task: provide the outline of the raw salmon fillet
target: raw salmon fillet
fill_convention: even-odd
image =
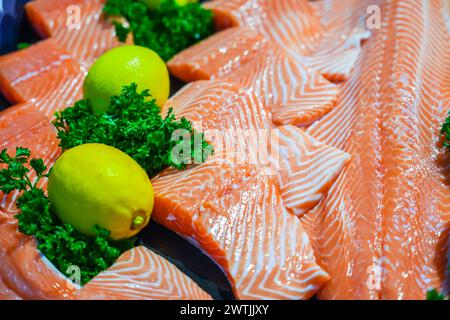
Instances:
[[[315,14],[319,19],[324,30],[322,40],[318,44],[316,50],[320,54],[302,57],[310,68],[319,72],[332,82],[341,82],[347,78],[359,55],[361,50],[361,44],[369,38],[372,29],[382,27],[373,23],[374,13],[379,7],[381,0],[320,0],[318,1],[310,1],[309,5],[315,9]]]
[[[56,131],[48,119],[42,113],[37,110],[35,106],[29,103],[25,103],[11,107],[0,113],[0,151],[6,148],[9,154],[15,154],[16,147],[22,147],[30,149],[32,158],[42,158],[47,166],[53,165],[60,153],[59,142],[56,136]],[[20,193],[14,192],[7,196],[0,192],[0,206],[9,211],[15,211],[15,201]],[[35,177],[31,175],[30,178],[32,182]]]
[[[279,162],[279,171],[277,175],[280,188],[280,192],[287,208],[291,209],[294,214],[301,215],[314,207],[321,200],[338,176],[349,160],[350,155],[340,150],[321,143],[299,129],[293,126],[280,126],[277,131],[278,132],[279,150],[280,155]]]
[[[36,248],[36,243],[34,239],[17,231],[17,220],[9,213],[5,210],[0,208],[0,278],[9,291],[4,291],[9,295],[4,298],[13,299],[67,299],[71,298],[75,290],[74,286],[42,256]]]
[[[448,183],[448,156],[440,143],[440,130],[450,103],[450,38],[448,26],[448,2],[444,1],[385,1],[381,9],[383,16],[383,28],[376,30],[368,41],[349,80],[344,86],[336,108],[307,130],[315,138],[351,153],[351,161],[338,178],[326,197],[312,212],[301,219],[310,235],[321,266],[330,273],[330,280],[319,293],[319,297],[325,299],[424,299],[428,289],[442,290],[449,284],[446,279],[448,239],[450,220],[450,189]]]
[[[212,298],[172,264],[165,259],[152,252],[144,247],[140,246],[132,249],[126,252],[117,260],[115,264],[108,269],[102,272],[88,283],[76,294],[75,299],[84,300],[98,299],[103,300],[208,300]]]
[[[362,38],[367,37],[367,31],[364,35],[357,28],[347,28],[351,23],[344,18],[344,22],[335,23],[324,25],[314,9],[307,0],[215,0],[205,4],[205,7],[212,9],[215,16],[216,27],[220,29],[235,26],[247,26],[255,29],[272,43],[283,49],[314,72],[321,74],[331,81],[341,81],[346,78],[360,51],[360,42]],[[356,11],[355,15],[363,17],[369,1],[362,1],[366,6],[356,6],[364,12]],[[339,16],[343,13],[333,11],[334,14]]]
[[[6,196],[0,192],[1,205],[0,209],[0,278],[13,294],[25,299],[65,299],[70,297],[73,290],[65,278],[38,252],[34,239],[17,231],[17,220],[13,217],[16,212],[15,201],[19,195],[18,191]],[[30,149],[33,157],[43,158],[46,165],[51,165],[60,153],[55,132],[48,119],[31,104],[25,103],[10,108],[0,113],[0,150],[7,149],[10,154],[14,154],[16,147],[25,147]],[[30,178],[33,182],[35,177],[30,174]]]
[[[11,250],[11,243],[14,243],[14,241],[9,241],[5,238],[1,241],[2,246],[0,249],[0,300],[21,300],[22,298],[7,285],[8,282],[12,273],[5,267],[7,259],[7,252]],[[0,230],[5,230],[10,228],[8,227],[5,228],[5,224],[11,221],[11,218],[1,206],[0,208]]]
[[[28,48],[11,53],[0,57],[0,90],[9,101],[14,103],[30,102],[39,110],[49,117],[52,117],[55,111],[65,108],[81,98],[82,81],[85,75],[76,61],[75,62],[66,51],[61,49],[53,39],[38,42],[38,43]]]
[[[162,114],[166,114],[169,108],[172,108],[175,115],[179,118],[184,117],[193,122],[194,127],[201,131],[213,129],[225,130],[230,129],[268,129],[273,127],[269,113],[266,107],[253,91],[240,88],[235,83],[219,80],[212,81],[196,81],[185,86],[169,99],[163,107]]]
[[[315,15],[319,18],[322,25],[326,30],[334,30],[335,33],[340,33],[344,35],[352,34],[356,37],[360,37],[361,40],[367,40],[370,35],[370,30],[367,25],[367,22],[372,22],[371,20],[367,20],[369,14],[371,14],[374,7],[380,5],[382,1],[376,0],[320,0],[316,1],[309,1],[309,5],[314,9]]]
[[[163,114],[171,107],[178,118],[184,117],[193,122],[194,126],[197,130],[205,132],[206,139],[212,142],[216,158],[224,159],[236,163],[244,163],[256,166],[259,172],[268,175],[273,176],[279,187],[286,206],[296,214],[302,214],[312,208],[321,199],[344,166],[348,160],[348,154],[317,141],[299,129],[291,126],[281,126],[276,128],[271,125],[270,116],[262,102],[252,90],[244,90],[239,88],[234,84],[220,80],[213,81],[198,81],[189,84],[168,100],[163,109]]]
[[[176,116],[190,119],[197,129],[201,126],[207,139],[213,135],[212,143],[216,152],[207,162],[181,172],[171,169],[166,170],[152,180],[156,196],[153,218],[159,223],[176,232],[198,246],[216,262],[226,273],[236,296],[241,299],[284,299],[309,298],[328,278],[317,266],[302,225],[289,209],[294,209],[296,214],[302,214],[319,201],[348,159],[347,154],[316,141],[294,126],[274,128],[264,106],[253,91],[238,88],[235,84],[218,80],[193,82],[184,87],[165,104],[163,113],[172,107]],[[255,153],[260,148],[255,148],[252,142],[259,131],[268,131],[274,135],[265,143],[264,148],[276,141],[277,149],[269,151],[268,162],[251,162],[238,156],[244,150],[247,155]],[[279,281],[278,272],[287,276],[290,272],[292,278]],[[266,252],[278,252],[275,248],[284,247],[290,250],[271,254]],[[317,186],[311,187],[311,181],[320,176]],[[245,134],[251,132],[252,139],[246,141]],[[240,142],[245,145],[235,149],[235,142]],[[223,149],[218,141],[227,141]],[[262,259],[254,261],[259,253]]]
[[[268,176],[252,175],[252,169],[246,166],[235,166],[224,163],[206,163],[183,172],[169,171],[152,180],[155,191],[155,209],[153,215],[155,221],[180,234],[202,249],[207,254],[223,269],[231,284],[236,297],[240,299],[298,299],[311,297],[328,279],[327,274],[317,265],[307,237],[299,220],[288,212],[283,205],[276,186]]]
[[[233,26],[245,26],[253,28],[271,42],[288,51],[293,50],[308,54],[314,52],[314,40],[317,40],[322,35],[323,29],[319,19],[314,15],[314,11],[307,1],[299,0],[215,0],[205,4],[205,7],[213,10],[215,19],[216,26],[220,29],[227,28]]]
[[[185,81],[219,78],[234,82],[241,87],[253,90],[258,96],[263,97],[264,104],[268,106],[273,116],[274,123],[281,124],[308,125],[323,116],[333,108],[338,91],[335,85],[326,80],[318,74],[310,72],[302,63],[294,59],[283,50],[271,47],[269,42],[252,29],[236,27],[219,32],[211,37],[181,52],[167,63],[171,74]]]
[[[2,279],[0,277],[0,300],[22,300],[20,296],[19,296],[8,287],[6,285]]]
[[[241,86],[253,89],[258,96],[263,97],[264,104],[270,108],[274,123],[278,125],[292,124],[298,126],[307,126],[319,119],[330,111],[334,107],[338,90],[335,84],[331,83],[318,74],[310,72],[303,64],[293,59],[282,50],[278,49],[267,48],[264,53],[261,52],[258,56],[224,78],[229,80],[234,81]]]
[[[34,28],[44,37],[51,37],[63,48],[69,52],[83,67],[88,68],[95,60],[98,57],[107,51],[119,45],[119,43],[115,36],[114,25],[107,21],[102,14],[104,0],[36,0],[26,4],[26,12]]]
[[[272,125],[268,111],[257,96],[250,90],[240,89],[233,83],[217,80],[213,81],[199,81],[188,84],[168,100],[163,109],[164,115],[170,107],[178,119],[184,117],[192,122],[195,129],[205,133],[205,139],[213,144],[215,158],[232,162],[250,164],[261,167],[270,166],[268,157],[264,153],[268,147]],[[255,138],[259,133],[266,134],[267,138],[263,141],[264,145],[258,145]],[[264,148],[263,152],[258,152],[258,147]]]
[[[189,82],[197,80],[205,80],[219,78],[232,73],[239,69],[242,65],[256,57],[268,48],[268,43],[261,35],[249,28],[231,28],[212,35],[212,36],[196,45],[190,47],[184,50],[168,62],[168,67],[171,74],[184,81]]]

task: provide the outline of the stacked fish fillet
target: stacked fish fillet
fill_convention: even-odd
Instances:
[[[374,1],[340,0],[216,0],[205,4],[214,11],[218,33],[174,57],[168,64],[171,74],[190,83],[168,101],[163,112],[172,107],[176,115],[189,118],[199,130],[205,131],[216,152],[207,162],[182,171],[167,169],[153,179],[156,200],[153,219],[184,237],[207,253],[226,274],[237,299],[306,299],[318,293],[321,298],[373,299],[386,298],[423,298],[428,287],[442,288],[445,283],[445,253],[449,222],[448,204],[450,193],[436,144],[439,124],[443,119],[450,99],[450,66],[448,14],[446,1],[381,1],[382,23],[361,51],[361,42],[369,37],[364,18],[367,9]],[[27,147],[51,165],[60,153],[50,120],[54,111],[64,108],[80,98],[82,82],[87,69],[100,54],[117,45],[112,28],[101,16],[102,0],[36,0],[27,5],[27,12],[36,29],[49,38],[27,49],[0,58],[0,88],[6,97],[17,104],[0,114],[0,148]],[[1,197],[0,226],[0,298],[60,298],[205,299],[210,297],[166,260],[141,247],[126,252],[111,268],[101,273],[81,289],[73,287],[38,253],[34,240],[19,233],[13,218],[15,195]],[[77,29],[66,25],[66,8],[74,3],[81,8],[82,20]],[[261,159],[261,149],[270,149]]]

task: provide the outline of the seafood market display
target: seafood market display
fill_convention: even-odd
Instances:
[[[432,299],[448,299],[449,278],[450,190],[449,176],[450,104],[450,3],[445,0],[218,0],[207,1],[35,0],[25,4],[26,16],[42,39],[0,57],[0,92],[12,105],[0,112],[0,299],[90,299],[209,300],[218,296],[173,261],[146,247],[141,237],[149,231],[147,224],[159,224],[198,248],[224,273],[235,299]],[[175,77],[184,84],[175,87]]]

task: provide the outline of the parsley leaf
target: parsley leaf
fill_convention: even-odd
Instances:
[[[30,154],[29,150],[20,147],[16,149],[16,155],[13,157],[9,156],[6,149],[2,150],[0,154],[0,164],[6,164],[8,169],[4,169],[0,170],[0,190],[7,194],[15,190],[21,191],[26,190],[27,187],[32,188],[33,186],[29,180],[26,175],[29,171],[29,169],[23,165],[28,161]]]
[[[108,112],[98,115],[93,112],[90,102],[86,100],[78,101],[75,105],[57,113],[53,122],[58,132],[58,137],[63,150],[87,143],[100,143],[112,146],[128,154],[142,166],[151,177],[167,167],[173,167],[179,169],[184,169],[188,163],[202,163],[213,151],[212,147],[205,141],[203,134],[195,131],[189,121],[184,118],[177,120],[170,109],[165,118],[160,115],[160,109],[153,100],[149,100],[150,95],[147,89],[138,94],[137,85],[133,84],[123,87],[121,95],[112,97],[110,107]]]
[[[138,0],[107,0],[104,11],[108,16],[120,16],[128,20],[126,25],[120,22],[114,22],[118,39],[123,42],[127,39],[128,34],[133,34],[134,44],[150,48],[159,54],[163,60],[168,61],[176,54],[186,48],[213,34],[214,30],[213,15],[211,11],[203,7],[198,3],[191,3],[181,6],[177,4],[174,0],[162,0],[157,9],[152,10]]]
[[[43,159],[33,159],[30,161],[30,165],[34,170],[39,178],[43,177],[43,173],[46,171],[46,167],[44,163]]]
[[[19,50],[27,48],[31,46],[31,43],[25,42],[19,42],[17,45],[17,49]]]
[[[440,133],[444,135],[445,137],[444,146],[450,149],[450,110],[448,113],[449,116],[446,119],[442,126]]]
[[[72,276],[70,267],[77,266],[80,270],[80,284],[84,284],[100,272],[112,265],[123,252],[133,247],[134,239],[123,241],[114,241],[109,237],[110,231],[96,227],[96,237],[88,237],[78,232],[70,224],[63,224],[52,210],[50,202],[42,189],[37,187],[40,180],[48,175],[47,168],[42,159],[30,159],[30,150],[23,148],[17,148],[15,156],[8,155],[6,149],[0,152],[0,163],[6,166],[0,170],[0,190],[6,194],[16,190],[25,192],[17,199],[16,204],[19,211],[17,216],[19,232],[36,237],[38,244],[38,248],[55,267],[68,277]],[[29,166],[34,171],[37,177],[36,181],[32,184],[28,176],[30,172]]]
[[[446,298],[444,294],[440,293],[435,289],[434,289],[427,291],[427,300],[446,300]]]

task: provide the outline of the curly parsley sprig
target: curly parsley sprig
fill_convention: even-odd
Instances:
[[[37,183],[44,176],[43,172],[47,169],[46,168],[42,159],[34,159],[30,161],[30,165],[35,171],[38,178],[36,182],[32,183],[26,174],[30,171],[24,164],[28,163],[28,160],[30,156],[30,150],[23,148],[17,147],[15,157],[9,156],[6,149],[2,150],[0,154],[0,164],[4,164],[9,167],[6,169],[0,170],[0,190],[2,190],[6,195],[15,190],[23,191],[23,190],[35,188]]]
[[[111,232],[96,226],[96,237],[87,237],[77,231],[69,224],[63,224],[52,210],[51,205],[44,191],[38,186],[42,179],[48,177],[49,173],[42,159],[30,159],[30,150],[18,147],[14,156],[10,156],[5,149],[0,152],[0,164],[4,164],[4,168],[0,170],[0,189],[5,195],[15,191],[23,192],[16,202],[19,212],[16,216],[20,232],[35,237],[38,243],[38,248],[55,267],[67,276],[71,276],[69,267],[76,265],[80,270],[80,284],[84,284],[100,272],[112,265],[123,252],[133,247],[135,239],[124,241],[114,241],[109,236]],[[36,176],[35,182],[30,180],[29,175],[33,171]]]
[[[177,120],[170,109],[166,116],[162,118],[160,109],[153,100],[149,100],[150,94],[147,90],[137,93],[137,85],[133,84],[123,87],[122,92],[119,96],[112,97],[109,111],[99,115],[94,113],[88,100],[78,101],[75,105],[55,114],[53,123],[57,130],[60,141],[60,146],[65,150],[86,143],[100,143],[112,146],[128,154],[146,170],[151,177],[167,167],[173,167],[180,170],[185,168],[188,163],[203,163],[209,155],[213,153],[212,146],[205,141],[203,133],[196,132],[193,128],[191,122],[184,118]],[[173,151],[176,146],[186,142],[181,139],[172,139],[177,131],[185,131],[189,137],[188,148],[189,152],[181,157],[174,157]]]
[[[432,289],[427,292],[427,300],[448,300],[449,298],[450,297],[446,297],[443,293],[439,293],[436,289]]]
[[[176,54],[186,48],[213,34],[214,30],[213,15],[211,11],[203,7],[198,3],[191,3],[181,6],[177,4],[175,0],[161,0],[161,4],[154,10],[149,9],[146,5],[136,0],[107,0],[103,11],[110,16],[119,16],[126,19],[127,25],[120,22],[114,22],[118,39],[123,42],[126,41],[128,35],[131,33],[135,44],[150,48],[159,54],[163,60],[168,61]]]

